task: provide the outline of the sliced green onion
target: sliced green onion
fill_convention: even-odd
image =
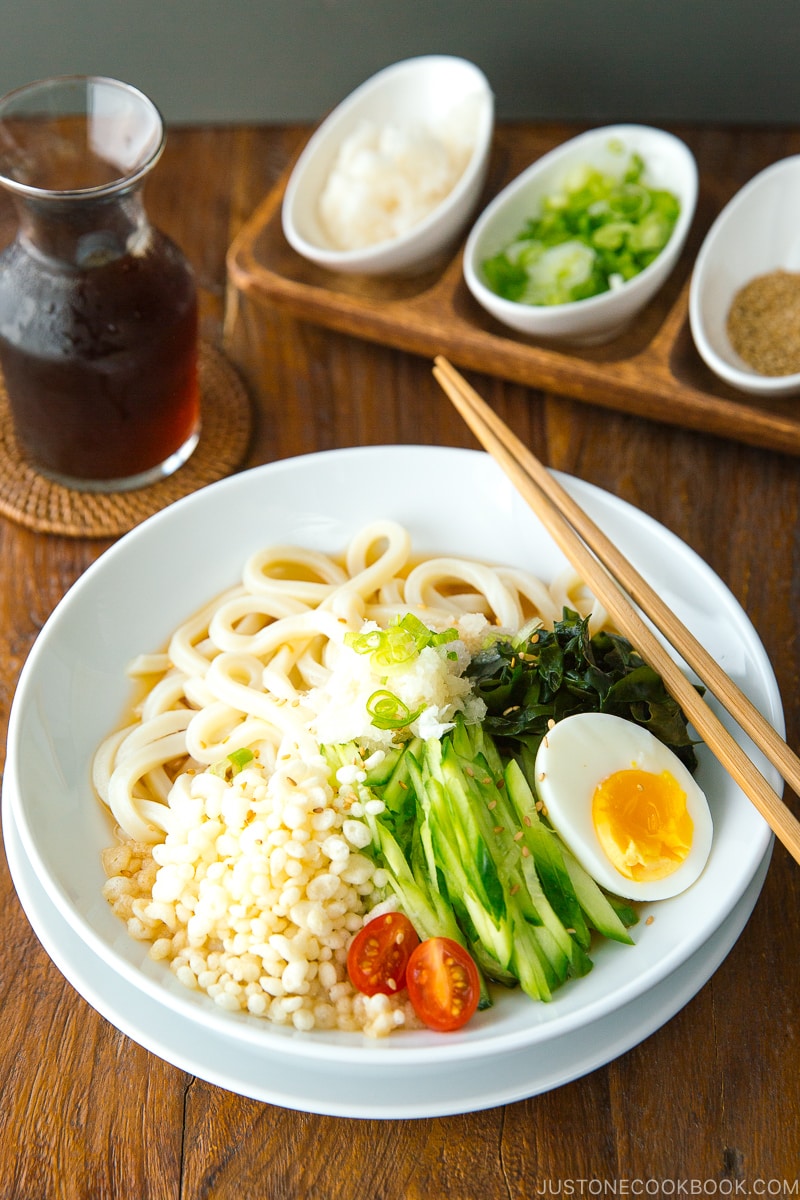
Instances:
[[[372,723],[376,728],[386,730],[397,730],[406,727],[419,717],[424,710],[424,706],[412,712],[402,700],[391,692],[385,689],[379,689],[369,697],[366,707]]]
[[[420,649],[427,645],[431,637],[431,631],[414,613],[407,613],[400,617],[396,618],[392,625],[397,627],[403,630],[413,638]]]
[[[384,675],[407,665],[418,657],[420,649],[415,635],[397,624],[386,630],[381,645],[372,654],[372,666],[378,674]]]
[[[459,636],[458,631],[454,628],[449,628],[439,633],[432,633],[430,640],[430,644],[435,647],[440,645],[444,645],[453,641],[458,640]],[[447,657],[458,657],[450,653]]]
[[[255,757],[253,752],[246,748],[241,748],[230,753],[223,759],[215,763],[209,768],[210,773],[222,778],[227,778],[229,773],[233,776],[237,775],[249,762],[253,761]]]
[[[586,163],[575,166],[561,183],[560,190],[542,199],[538,211],[509,243],[482,263],[483,276],[490,289],[507,300],[533,305],[555,305],[577,301],[608,291],[615,284],[633,278],[652,262],[668,243],[680,213],[679,198],[664,189],[652,188],[643,182],[645,165],[640,155],[633,152],[623,164],[618,175],[606,174]]]
[[[373,669],[378,675],[386,676],[409,665],[425,647],[443,645],[458,638],[458,631],[452,628],[439,633],[432,631],[412,613],[407,613],[392,622],[386,630],[373,630],[363,633],[345,633],[345,643],[357,653],[371,655]]]
[[[237,774],[249,763],[254,760],[254,755],[252,751],[246,748],[242,748],[232,752],[227,756],[233,767],[233,775]]]
[[[346,645],[350,646],[356,653],[363,654],[369,654],[376,650],[381,644],[381,640],[383,636],[383,632],[377,629],[363,633],[347,632],[344,639]]]

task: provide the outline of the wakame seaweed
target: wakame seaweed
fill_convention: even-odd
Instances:
[[[466,672],[478,694],[488,706],[483,726],[508,753],[522,747],[534,754],[550,723],[580,712],[603,712],[623,717],[646,728],[675,753],[689,770],[696,770],[697,761],[686,717],[663,683],[662,677],[647,664],[624,636],[605,631],[589,636],[589,618],[581,618],[577,612],[564,607],[562,619],[550,630],[540,627],[515,639],[494,641],[473,658]]]

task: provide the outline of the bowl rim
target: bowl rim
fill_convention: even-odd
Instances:
[[[718,213],[708,230],[695,260],[689,291],[689,324],[696,348],[708,367],[724,382],[753,394],[773,395],[800,389],[800,371],[780,376],[767,376],[745,366],[740,367],[718,353],[708,337],[703,302],[708,265],[722,231],[732,217],[769,178],[800,167],[800,153],[783,157],[761,169],[739,188]],[[733,298],[735,291],[728,298]]]
[[[333,268],[351,266],[358,263],[373,264],[390,253],[394,256],[423,238],[436,224],[445,224],[453,209],[457,207],[487,160],[492,140],[494,124],[494,94],[486,74],[476,63],[462,56],[443,54],[429,54],[403,59],[388,65],[366,79],[336,105],[311,134],[295,163],[286,185],[281,206],[281,220],[284,236],[298,253],[321,265]],[[433,68],[445,63],[473,76],[482,99],[475,142],[469,159],[461,175],[447,196],[413,227],[398,235],[366,247],[350,250],[339,250],[310,241],[296,228],[295,209],[303,189],[305,177],[319,152],[335,131],[364,100],[368,96],[399,76]]]
[[[614,302],[619,303],[622,295],[629,298],[647,287],[656,271],[663,268],[673,255],[678,256],[695,215],[699,185],[699,175],[696,160],[690,148],[681,138],[667,130],[637,122],[622,122],[588,129],[555,147],[533,162],[506,185],[480,214],[469,233],[464,249],[463,266],[466,282],[477,300],[501,319],[500,314],[519,317],[522,312],[531,314],[531,323],[544,326],[562,323],[571,316],[582,314],[590,315]],[[644,136],[671,146],[684,159],[688,179],[687,199],[682,201],[678,220],[667,244],[656,258],[642,271],[619,287],[592,297],[551,306],[537,306],[509,300],[492,291],[482,278],[475,257],[480,239],[519,193],[532,186],[537,176],[586,144],[617,136],[623,139],[626,133]]]

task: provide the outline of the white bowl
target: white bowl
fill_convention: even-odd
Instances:
[[[744,392],[769,396],[791,395],[800,392],[800,373],[783,376],[769,376],[758,373],[738,355],[731,345],[726,328],[727,317],[734,297],[739,289],[753,278],[777,269],[800,272],[800,156],[794,156],[779,161],[764,169],[739,190],[717,217],[706,236],[696,261],[690,286],[689,309],[691,330],[697,349],[706,363],[722,380]]]
[[[479,1073],[499,1053],[515,1053],[590,1026],[667,980],[718,931],[749,887],[772,843],[769,828],[719,764],[700,746],[698,780],[709,798],[716,830],[711,855],[704,874],[685,894],[651,907],[658,919],[648,925],[645,907],[631,947],[605,943],[597,947],[590,975],[567,983],[548,1004],[535,1004],[519,991],[498,990],[496,1004],[455,1035],[412,1030],[378,1041],[356,1034],[318,1030],[309,1035],[247,1014],[224,1012],[204,993],[186,989],[164,963],[152,960],[102,898],[101,850],[113,842],[113,823],[92,793],[90,767],[96,746],[129,709],[133,692],[124,667],[138,653],[163,647],[175,626],[237,580],[246,556],[263,545],[289,542],[338,554],[362,525],[379,517],[398,519],[410,530],[415,554],[454,554],[519,565],[534,563],[541,578],[551,580],[565,567],[564,559],[524,501],[489,456],[481,452],[420,446],[378,446],[315,454],[263,466],[212,485],[170,506],[121,539],[84,573],[50,617],[25,663],[12,708],[3,795],[37,880],[75,934],[132,991],[186,1022],[201,1060],[207,1031],[233,1046],[271,1050],[312,1070],[317,1066],[379,1074],[413,1071],[423,1099],[426,1079],[447,1064]],[[764,650],[744,612],[717,576],[687,546],[643,513],[591,485],[564,478],[564,482],[780,732],[783,720],[777,684]],[[756,755],[757,764],[777,787],[775,771]],[[745,736],[729,721],[734,738]]]
[[[337,272],[375,275],[419,273],[434,265],[453,248],[479,200],[486,175],[494,125],[494,99],[486,77],[476,65],[458,57],[432,55],[400,61],[374,75],[355,90],[319,126],[300,155],[287,184],[282,207],[282,227],[287,240],[298,253],[324,267]],[[418,126],[434,128],[462,106],[475,103],[477,115],[474,149],[463,173],[448,196],[411,229],[391,239],[361,249],[341,250],[333,247],[320,222],[317,204],[343,143],[365,120],[375,125],[410,130]]]
[[[493,317],[514,330],[534,337],[584,345],[606,342],[617,336],[663,285],[678,260],[694,215],[698,188],[697,167],[691,151],[681,140],[665,131],[641,125],[616,125],[589,130],[541,157],[502,190],[479,217],[466,242],[463,264],[465,280],[473,296]],[[537,209],[540,199],[553,192],[572,168],[585,163],[613,173],[618,172],[622,158],[611,146],[620,142],[626,151],[639,153],[645,162],[645,178],[650,184],[672,191],[680,200],[681,210],[670,240],[658,257],[639,274],[612,291],[578,301],[552,306],[538,306],[510,301],[494,293],[485,282],[481,264],[511,241]]]

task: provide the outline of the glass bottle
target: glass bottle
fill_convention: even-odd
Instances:
[[[144,486],[173,472],[188,458],[200,437],[197,367],[197,296],[194,275],[182,251],[148,221],[141,194],[142,183],[161,155],[165,141],[161,115],[147,97],[127,84],[100,77],[66,76],[27,85],[0,99],[0,186],[10,193],[18,213],[17,238],[0,255],[0,363],[20,452],[38,472],[66,486],[89,491],[114,491]]]

